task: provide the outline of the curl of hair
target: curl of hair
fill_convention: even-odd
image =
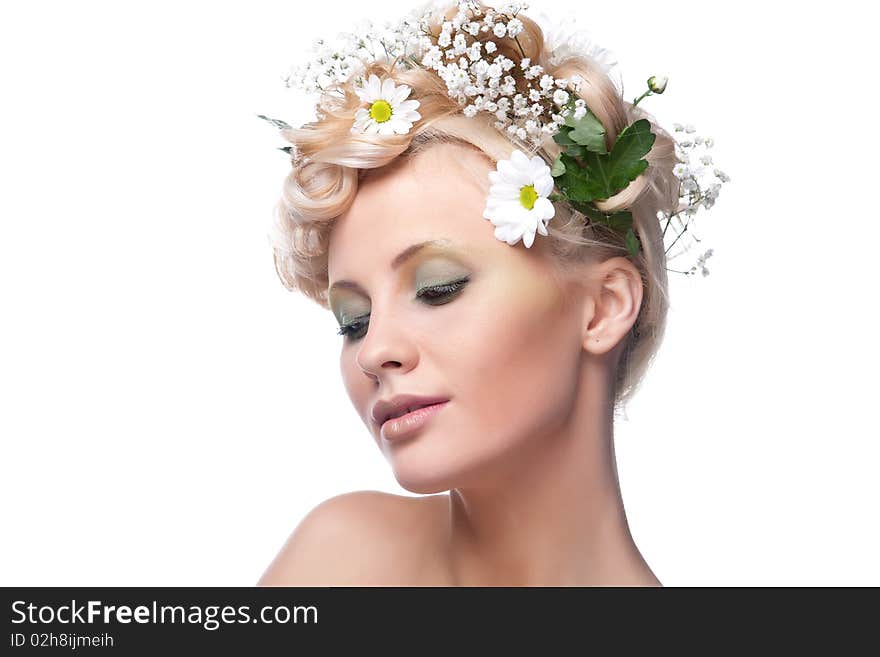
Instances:
[[[285,179],[270,237],[276,271],[282,283],[328,309],[328,244],[334,222],[351,206],[361,181],[370,173],[400,158],[411,158],[438,143],[453,143],[474,147],[494,163],[509,157],[512,145],[551,164],[562,148],[548,136],[537,150],[494,128],[494,116],[481,112],[466,118],[457,102],[448,96],[446,84],[435,72],[423,68],[401,69],[392,64],[372,63],[362,74],[367,78],[372,72],[410,87],[422,117],[408,134],[383,136],[350,133],[355,113],[362,103],[350,81],[326,90],[317,105],[317,120],[296,128],[283,129],[281,135],[293,145],[292,169]],[[602,212],[629,210],[633,216],[633,229],[642,244],[637,258],[628,255],[621,233],[591,222],[565,202],[555,202],[556,215],[548,225],[549,237],[558,265],[603,260],[615,256],[628,256],[640,272],[644,293],[638,316],[625,340],[612,391],[615,408],[625,405],[632,397],[659,348],[664,335],[669,304],[665,251],[658,210],[674,212],[678,202],[678,180],[672,172],[677,161],[674,138],[656,122],[651,114],[623,99],[623,93],[589,56],[573,54],[551,67],[542,29],[521,11],[518,16],[525,28],[516,40],[480,33],[479,39],[494,38],[500,53],[516,62],[511,74],[518,72],[521,59],[526,57],[556,78],[582,77],[579,95],[606,129],[606,146],[610,151],[620,130],[639,119],[647,118],[657,139],[646,157],[649,167],[616,196],[594,203]],[[489,181],[480,181],[488,193]],[[447,20],[458,9],[451,8]]]

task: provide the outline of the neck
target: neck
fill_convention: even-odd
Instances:
[[[593,401],[580,395],[570,418],[557,433],[532,442],[538,447],[516,455],[489,475],[481,474],[476,483],[451,489],[449,497],[449,567],[457,586],[562,586],[661,585],[642,557],[630,533],[619,488],[613,442],[613,415],[607,396]],[[587,371],[581,390],[607,390],[598,373],[593,378]]]

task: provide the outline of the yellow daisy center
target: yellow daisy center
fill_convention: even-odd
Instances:
[[[390,105],[387,101],[381,99],[372,103],[370,110],[370,115],[373,120],[380,123],[388,121],[391,117],[392,113],[392,109]]]
[[[533,207],[538,197],[538,195],[533,185],[528,185],[521,188],[520,193],[520,202],[525,209],[531,210]]]

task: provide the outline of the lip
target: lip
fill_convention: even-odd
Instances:
[[[397,394],[388,399],[379,400],[372,408],[372,417],[375,423],[381,427],[388,418],[395,414],[400,410],[409,407],[415,407],[426,406],[442,402],[449,401],[449,397],[433,395]]]
[[[401,440],[412,436],[420,430],[441,410],[448,404],[448,400],[418,408],[401,416],[389,419],[382,423],[380,431],[381,437],[390,442]]]

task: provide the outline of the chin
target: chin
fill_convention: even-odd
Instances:
[[[397,478],[398,483],[406,490],[414,494],[429,495],[446,492],[450,490],[452,486],[441,483],[433,483],[426,481],[411,482],[407,480],[402,480],[401,478]]]
[[[434,494],[462,487],[478,487],[499,478],[500,470],[505,470],[522,450],[525,442],[519,438],[530,433],[514,427],[501,432],[492,432],[486,425],[469,426],[456,422],[449,422],[441,426],[432,427],[407,440],[386,444],[384,454],[399,485],[414,494]]]
[[[394,477],[400,486],[410,492],[416,494],[428,495],[448,491],[456,486],[457,478],[452,470],[443,466],[450,465],[428,460],[415,460],[396,454],[390,458]]]
[[[395,478],[401,487],[413,493],[426,495],[444,492],[481,480],[493,470],[493,465],[500,455],[496,453],[475,453],[467,449],[468,441],[461,445],[435,443],[425,440],[428,436],[421,436],[406,444],[400,444],[386,454]]]

